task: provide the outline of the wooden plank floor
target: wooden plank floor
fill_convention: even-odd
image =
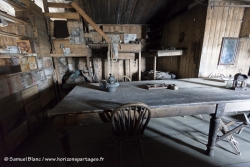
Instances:
[[[240,156],[235,155],[232,149],[228,143],[224,141],[219,142],[215,148],[215,157],[209,157],[204,154],[206,147],[208,130],[209,116],[204,114],[205,120],[202,120],[198,117],[194,116],[163,118],[152,118],[146,130],[142,141],[143,145],[146,167],[163,167],[167,166],[186,167],[216,167],[240,167],[249,165],[250,149],[250,127],[246,128],[240,135],[234,135],[236,139],[240,144],[240,149],[242,153]],[[114,166],[118,166],[118,150],[112,147],[111,132],[111,126],[110,122],[105,124],[95,124],[69,127],[68,129],[71,139],[72,157],[77,158],[97,158],[104,157],[104,162],[75,162],[73,166],[78,167],[84,166],[91,167],[97,167],[102,166],[106,167]],[[9,157],[20,158],[18,157],[51,158],[61,157],[59,137],[54,129],[52,120],[48,119],[40,126],[20,145],[13,152]],[[127,143],[122,146],[122,166],[141,166],[140,161],[140,154],[138,146],[134,142],[130,143]],[[29,167],[33,166],[40,167],[63,167],[65,166],[64,162],[60,162],[5,162],[0,165],[2,167],[11,167],[15,166],[22,167]]]

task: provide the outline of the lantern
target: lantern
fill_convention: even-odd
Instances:
[[[238,73],[234,75],[233,87],[231,87],[235,90],[247,90],[246,86],[247,86],[246,80],[248,79],[248,76],[244,74]]]

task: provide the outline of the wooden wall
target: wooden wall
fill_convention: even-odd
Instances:
[[[107,44],[103,42],[102,38],[90,25],[89,29],[89,33],[86,32],[83,34],[85,38],[84,44],[78,45],[83,47],[88,48],[88,47],[92,49],[92,53],[90,59],[91,63],[90,64],[90,68],[91,72],[93,72],[96,79],[95,81],[98,82],[103,79],[107,79],[108,76],[105,75],[108,70],[107,65],[108,67],[107,54]],[[116,77],[127,75],[129,77],[134,80],[137,80],[138,66],[138,56],[133,53],[128,53],[129,57],[125,58],[124,56],[120,56],[119,60],[113,60],[110,66],[110,73]],[[117,25],[111,24],[98,24],[102,28],[105,33],[110,34],[119,34],[122,41],[124,40],[124,34],[136,34],[138,38],[146,39],[146,25],[133,25],[135,24],[130,25],[126,24],[122,25],[121,24]],[[68,67],[70,66],[70,70],[86,70],[87,68],[86,62],[86,58],[77,58],[60,58],[61,62],[65,62]],[[63,49],[59,47],[62,39],[59,41],[58,39],[54,39],[55,53],[59,53]],[[106,48],[106,52],[103,52],[99,54],[93,51],[102,48]],[[145,71],[145,59],[146,58],[142,57],[142,71]],[[71,26],[77,24],[72,22],[68,21],[68,28],[70,32]],[[59,63],[61,78],[65,73],[65,69],[64,71]],[[142,50],[146,48],[146,43],[142,43]],[[51,33],[53,36],[53,29],[54,25],[52,21],[51,24],[52,29]],[[62,40],[69,41],[69,37]],[[130,60],[128,59],[134,56],[134,58]],[[72,47],[69,45],[70,49]]]
[[[206,18],[206,14],[207,6],[199,5],[185,12],[169,21],[164,25],[163,30],[162,41],[162,45],[165,49],[169,47],[168,43],[175,48],[186,48],[183,56],[167,57],[157,58],[157,70],[162,71],[171,72],[177,75],[178,78],[182,78],[197,77],[198,75],[197,71],[198,71],[199,58],[200,54],[194,53],[193,48],[194,43],[201,45],[203,40],[205,23]],[[185,36],[183,42],[178,42],[180,33],[184,32]],[[153,68],[147,66],[147,71],[148,70]],[[196,52],[201,52],[197,50]]]
[[[240,33],[239,37],[250,37],[250,8],[245,8],[245,10],[242,24]]]
[[[218,66],[219,56],[223,37],[239,37],[240,32],[243,18],[244,14],[244,8],[234,7],[208,7],[207,12],[206,24],[204,37],[200,65],[199,73],[198,77],[208,77],[209,74],[213,72],[218,72],[222,73],[227,76],[231,74],[233,75],[238,72],[241,68],[243,73],[247,73],[249,68],[249,64],[247,65],[246,61],[247,61],[244,48],[245,49],[248,44],[247,40],[241,40],[241,44],[239,52],[238,51],[239,56],[235,67],[228,67]],[[228,3],[224,2],[220,2],[219,5],[229,5]]]
[[[25,39],[29,38],[29,42],[34,43],[34,47],[31,53],[26,54],[22,53],[11,54],[9,53],[0,53],[0,164],[3,159],[3,157],[10,153],[42,122],[44,117],[47,117],[46,112],[54,106],[56,102],[56,96],[53,83],[53,65],[51,57],[46,57],[50,55],[50,48],[48,43],[48,39],[45,22],[41,9],[34,4],[35,3],[30,1],[30,9],[17,12],[17,16],[28,18],[30,24],[22,25],[11,23],[6,27],[0,28],[0,31],[18,35],[20,37],[13,37],[13,35],[5,36],[0,35],[0,48],[4,49],[8,46],[17,46],[16,40],[21,39]],[[1,69],[13,69],[14,67],[19,70],[5,70],[8,72],[2,72]]]

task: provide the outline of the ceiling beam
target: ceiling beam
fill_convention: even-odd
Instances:
[[[238,0],[239,1],[233,0],[209,0],[209,6],[214,7],[250,7],[250,1]],[[229,4],[221,5],[214,4],[217,2],[228,2]],[[230,4],[230,3],[234,3],[232,4]]]
[[[60,3],[48,2],[47,5],[48,3],[48,7],[59,8],[73,8],[70,3]]]
[[[79,12],[82,17],[98,32],[106,41],[106,42],[110,43],[111,41],[108,37],[96,24],[82,9],[82,8],[78,6],[79,5],[74,2],[72,2],[71,5],[75,8],[77,12]]]
[[[29,23],[15,17],[8,14],[4,12],[0,11],[0,17],[6,20],[14,23],[25,24],[29,24]]]
[[[79,13],[75,12],[73,13],[74,12],[70,13],[45,13],[45,17],[54,18],[59,18],[72,19],[76,19],[76,20],[80,19]]]

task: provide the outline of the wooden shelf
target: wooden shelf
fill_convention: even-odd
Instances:
[[[4,12],[0,11],[0,16],[4,19],[11,22],[19,24],[30,24],[27,22],[22,20],[8,14]]]
[[[43,14],[46,16],[44,17],[53,18],[59,18],[72,19],[76,19],[76,20],[80,19],[80,17],[79,13],[76,12],[72,13],[74,12],[70,13],[47,13]]]
[[[73,8],[70,3],[61,3],[51,2],[46,3],[48,4],[48,7],[57,8]]]
[[[30,37],[20,35],[12,33],[1,31],[0,30],[0,35],[10,37],[20,38],[25,39],[30,39]]]
[[[53,57],[86,57],[89,55],[75,54],[69,54],[68,56],[64,56],[64,54],[50,54],[52,58]]]
[[[150,53],[155,54],[156,54],[157,57],[173,56],[179,56],[183,55],[183,50],[151,50]]]
[[[3,0],[6,2],[10,4],[15,10],[16,11],[22,11],[27,9],[27,8],[11,0]]]
[[[38,69],[34,69],[27,71],[23,72],[19,72],[10,74],[0,74],[0,79],[5,79],[5,78],[13,76],[27,73],[31,73],[33,71],[38,71],[43,69],[44,68],[40,69],[36,68]]]
[[[0,53],[0,58],[6,58],[21,57],[29,57],[34,56],[32,57],[37,57],[37,54],[35,53],[24,54],[18,53]]]

